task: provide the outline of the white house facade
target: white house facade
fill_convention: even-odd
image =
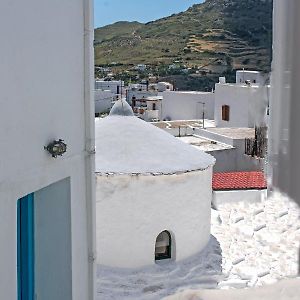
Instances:
[[[255,125],[260,125],[266,122],[269,93],[269,87],[249,84],[219,83],[215,84],[215,107],[214,111],[215,115],[215,123],[217,127],[255,127]]]
[[[135,268],[153,264],[163,259],[181,260],[199,252],[205,247],[210,237],[210,210],[212,194],[212,168],[215,162],[213,157],[186,144],[158,128],[133,116],[132,110],[126,102],[119,101],[113,108],[110,116],[104,119],[96,119],[96,155],[97,239],[98,256],[96,261],[102,265],[117,267]]]
[[[135,66],[134,69],[140,71],[140,72],[144,72],[146,70],[147,66],[144,64],[139,64]]]
[[[135,100],[142,100],[148,97],[151,97],[158,96],[158,92],[154,90],[134,90],[130,89],[126,91],[126,99],[129,104],[133,104],[131,103]]]
[[[255,85],[265,85],[268,83],[269,79],[269,74],[267,73],[263,73],[259,71],[239,70],[237,71],[236,72],[236,83],[239,84],[249,83]]]
[[[116,95],[110,91],[108,90],[96,90],[94,91],[95,103],[95,113],[97,114],[105,113],[109,112],[113,104],[113,101],[116,100]]]
[[[2,59],[0,74],[1,86],[0,109],[0,237],[1,241],[0,254],[0,299],[38,299],[47,300],[94,299],[95,252],[94,223],[94,159],[93,155],[94,143],[94,129],[92,120],[94,115],[93,86],[93,26],[92,21],[93,2],[88,0],[58,1],[27,1],[5,0],[1,2],[0,35],[6,39],[0,50]],[[67,149],[60,140],[56,146],[50,143],[63,139]],[[55,158],[49,153],[64,154]],[[18,83],[17,89],[15,83],[17,79]],[[47,151],[43,146],[49,146]]]
[[[215,99],[214,93],[210,92],[181,91],[166,91],[162,93],[163,97],[162,115],[162,119],[171,120],[188,120],[203,119],[203,108],[204,112],[205,119],[214,119]]]
[[[118,80],[108,80],[110,81],[102,80],[96,80],[95,83],[95,89],[98,90],[108,90],[117,95],[119,95],[123,93],[124,91],[124,81]]]
[[[149,122],[150,121],[157,121],[161,119],[161,112],[163,97],[161,96],[147,96],[149,97],[138,99],[136,99],[132,100],[131,106],[135,115],[136,116],[141,119]]]
[[[156,86],[157,86],[157,88],[158,92],[171,91],[175,88],[174,87],[171,83],[167,82],[158,82]]]

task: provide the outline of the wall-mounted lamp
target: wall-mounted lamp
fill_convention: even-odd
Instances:
[[[64,140],[60,139],[59,140],[55,140],[47,145],[48,146],[44,146],[44,149],[48,151],[52,156],[54,158],[56,158],[58,156],[62,156],[67,150],[67,146],[64,142]]]

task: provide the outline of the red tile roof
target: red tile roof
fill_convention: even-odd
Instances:
[[[214,173],[213,178],[213,190],[241,190],[256,189],[258,190],[267,188],[267,183],[263,172],[250,171],[252,172],[238,172],[218,173]]]

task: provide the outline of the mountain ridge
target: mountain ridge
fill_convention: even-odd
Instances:
[[[272,26],[272,0],[207,0],[202,3],[194,5],[183,12],[143,24],[138,22],[118,22],[95,30],[95,65],[108,65],[114,62],[122,65],[134,65],[140,63],[151,65],[173,64],[177,62],[188,67],[196,67],[218,75],[242,68],[269,72],[271,64]]]

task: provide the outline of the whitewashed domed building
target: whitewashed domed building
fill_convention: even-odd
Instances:
[[[202,250],[210,239],[210,214],[212,194],[212,168],[215,162],[213,157],[186,144],[160,129],[135,117],[130,106],[124,101],[118,101],[113,107],[109,116],[103,119],[96,119],[96,137],[97,217],[97,249],[98,263],[103,265],[132,268],[154,264],[158,260],[165,259],[182,260]]]

